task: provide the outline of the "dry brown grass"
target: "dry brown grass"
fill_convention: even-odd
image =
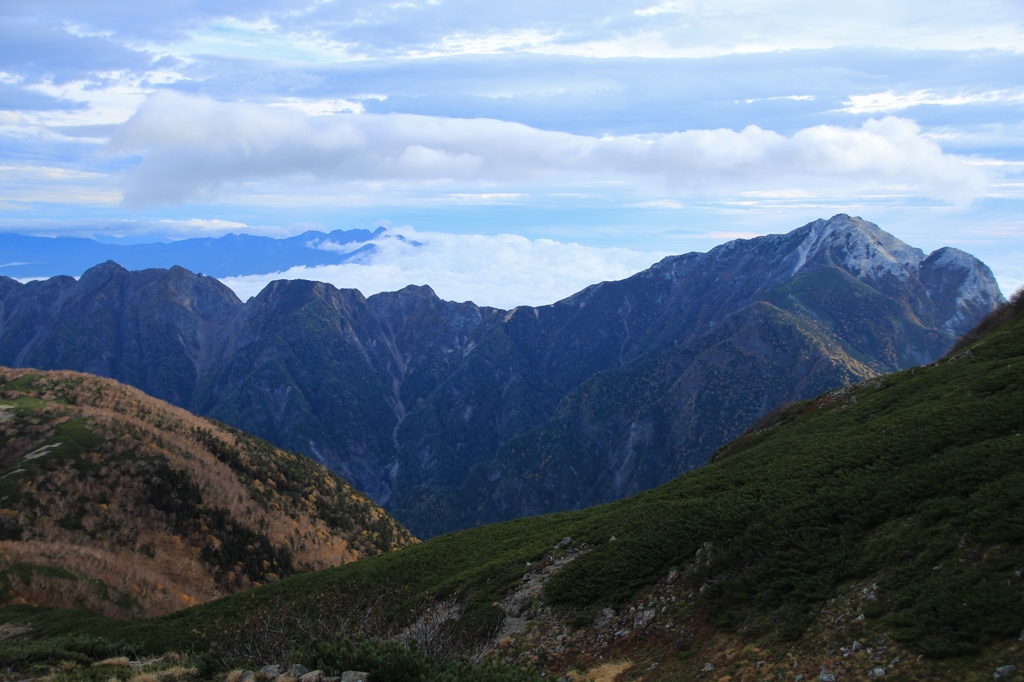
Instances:
[[[86,582],[36,576],[28,584],[12,580],[12,592],[32,605],[55,607],[74,605],[92,609],[109,616],[122,617],[134,615],[163,615],[222,595],[194,548],[187,548],[181,541],[157,536],[153,541],[161,547],[153,560],[127,549],[113,550],[64,542],[28,541],[3,542],[3,559],[6,564],[18,562],[59,566],[76,574],[100,581],[135,600],[141,608],[141,613],[133,613],[98,597],[94,588]]]
[[[128,657],[119,657],[109,658],[93,663],[93,667],[100,666],[106,666],[129,667],[130,663]]]
[[[187,667],[177,666],[157,672],[156,674],[161,682],[166,682],[188,678],[196,678],[200,675],[198,669],[194,667]]]
[[[570,672],[569,676],[577,682],[614,682],[626,671],[630,668],[632,664],[628,662],[609,662],[593,668],[583,673]]]
[[[129,682],[160,682],[160,678],[156,674],[152,673],[140,673],[130,678]]]

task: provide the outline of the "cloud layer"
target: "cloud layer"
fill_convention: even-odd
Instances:
[[[599,281],[622,279],[645,269],[668,254],[659,252],[644,252],[622,248],[595,248],[545,239],[531,240],[515,235],[461,235],[415,232],[407,228],[399,231],[422,246],[414,246],[396,239],[377,240],[377,254],[361,262],[327,266],[293,268],[283,273],[226,278],[222,281],[245,300],[276,279],[303,279],[328,282],[340,288],[357,288],[366,296],[383,291],[394,291],[410,284],[431,286],[441,298],[509,309],[519,305],[542,305],[555,302]]]
[[[954,0],[863,1],[856,3],[822,3],[815,0],[721,0],[713,3],[684,0],[591,0],[585,3],[522,0],[514,5],[466,0],[409,0],[387,4],[373,0],[318,2],[314,0],[224,0],[202,3],[174,0],[153,4],[75,0],[7,0],[2,13],[14,18],[59,17],[84,32],[122,40],[194,52],[229,51],[238,54],[257,42],[265,53],[273,50],[305,59],[354,57],[411,56],[520,51],[597,56],[707,55],[792,48],[815,48],[848,45],[951,49],[1021,48],[1020,24],[1024,11],[1014,0],[974,0],[969,10]]]
[[[857,128],[817,125],[786,136],[753,125],[742,129],[693,130],[663,134],[597,137],[542,130],[516,123],[491,119],[464,119],[402,114],[340,114],[313,117],[302,112],[247,103],[227,103],[169,92],[153,94],[111,138],[114,151],[141,155],[141,163],[130,171],[126,201],[138,205],[180,202],[211,196],[225,184],[297,176],[353,183],[433,183],[567,186],[595,182],[660,183],[669,192],[710,194],[791,186],[826,187],[841,183],[853,189],[899,185],[899,190],[940,198],[970,199],[986,190],[984,171],[942,151],[938,144],[922,136],[915,122],[898,118],[870,119]]]

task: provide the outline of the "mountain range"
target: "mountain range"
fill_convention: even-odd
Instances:
[[[167,242],[129,244],[107,243],[88,238],[27,236],[13,233],[0,233],[0,250],[4,262],[0,263],[0,274],[14,278],[38,278],[65,275],[79,276],[95,264],[113,260],[130,269],[169,268],[175,265],[216,277],[224,277],[281,272],[293,267],[337,264],[370,256],[376,248],[374,240],[404,237],[388,235],[386,228],[380,227],[373,232],[360,229],[325,232],[312,230],[284,239],[244,234],[230,234],[217,238],[193,238]]]
[[[19,604],[0,608],[0,662],[11,679],[99,680],[271,678],[295,664],[284,679],[342,676],[341,680],[486,682],[707,680],[761,682],[782,680],[1019,681],[1024,664],[1024,437],[1024,295],[1021,290],[946,355],[934,362],[849,385],[773,411],[715,453],[707,465],[653,489],[613,503],[464,530],[334,568],[300,574],[159,618],[125,621],[74,609],[41,609]]]
[[[111,261],[89,269],[78,279],[60,277],[25,283],[0,277],[0,365],[75,370],[116,378],[156,397],[235,426],[322,462],[365,491],[420,537],[522,516],[583,507],[631,495],[703,465],[713,452],[773,409],[856,381],[934,361],[1003,299],[988,267],[953,247],[925,254],[862,219],[840,214],[783,234],[729,242],[708,252],[669,257],[627,280],[597,284],[552,305],[504,310],[441,300],[425,285],[370,296],[309,281],[275,281],[244,304],[218,280],[177,267],[131,272]]]

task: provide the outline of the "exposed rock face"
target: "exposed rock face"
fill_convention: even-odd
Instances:
[[[927,256],[860,218],[839,215],[784,234],[730,242],[708,252],[669,257],[627,280],[597,284],[550,306],[502,310],[440,300],[428,286],[364,297],[358,292],[309,281],[277,281],[244,305],[219,282],[177,268],[130,273],[109,262],[88,272],[79,282],[64,277],[25,285],[0,278],[0,364],[84,370],[118,378],[155,395],[225,421],[325,463],[379,501],[421,538],[480,523],[604,502],[654,486],[706,462],[711,453],[774,407],[880,373],[933,361],[1002,299],[990,269],[966,253],[946,247]]]

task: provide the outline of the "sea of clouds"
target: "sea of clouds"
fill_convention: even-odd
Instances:
[[[375,240],[375,253],[357,261],[334,265],[292,268],[284,272],[222,279],[243,301],[257,294],[271,281],[278,279],[304,279],[331,283],[340,288],[355,288],[367,296],[383,291],[394,291],[409,285],[429,285],[442,299],[473,302],[509,310],[518,305],[545,305],[564,298],[596,282],[623,279],[648,267],[668,254],[619,248],[599,248],[545,239],[531,240],[519,235],[462,235],[417,231],[405,228],[391,231],[406,236],[405,241],[394,238]]]

